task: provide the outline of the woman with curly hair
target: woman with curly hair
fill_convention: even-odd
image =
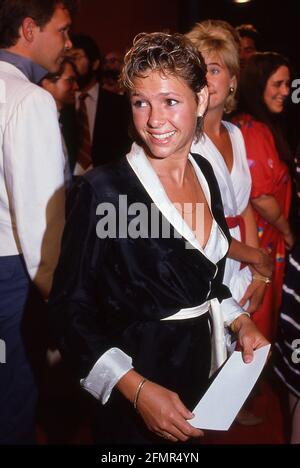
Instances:
[[[50,303],[52,325],[57,337],[60,351],[76,367],[83,387],[102,402],[96,415],[95,440],[99,443],[153,443],[195,440],[204,434],[188,422],[193,416],[191,411],[207,388],[209,377],[226,359],[225,327],[232,327],[241,344],[245,363],[252,360],[253,350],[266,344],[264,337],[258,332],[250,319],[232,298],[227,287],[222,284],[225,259],[231,239],[223,214],[219,190],[211,166],[204,158],[190,153],[192,141],[201,134],[202,117],[206,110],[208,98],[204,61],[189,40],[178,34],[153,33],[139,35],[125,58],[122,81],[130,100],[136,142],[127,156],[119,162],[96,169],[83,177],[71,193],[61,256],[56,274]]]

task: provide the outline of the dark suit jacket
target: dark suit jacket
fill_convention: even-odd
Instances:
[[[116,161],[125,155],[130,150],[131,142],[128,133],[131,111],[127,98],[123,96],[104,90],[100,86],[95,122],[92,145],[92,158],[94,167]],[[79,144],[79,135],[76,111],[74,106],[67,106],[61,113],[62,130],[66,144],[69,153],[71,170],[73,171],[76,163]]]

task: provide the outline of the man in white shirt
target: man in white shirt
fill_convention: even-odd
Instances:
[[[0,5],[0,201],[0,338],[6,344],[6,364],[0,364],[0,444],[18,444],[35,443],[35,412],[37,392],[29,356],[37,329],[36,321],[27,322],[27,315],[32,313],[28,306],[37,290],[46,300],[51,287],[53,272],[57,262],[64,219],[64,160],[55,103],[51,95],[36,85],[47,72],[57,72],[67,51],[72,45],[68,35],[72,15],[76,8],[76,0],[54,0],[45,2],[41,0],[3,0]],[[30,350],[26,346],[24,331],[29,329],[31,333]],[[41,308],[40,315],[44,312]]]

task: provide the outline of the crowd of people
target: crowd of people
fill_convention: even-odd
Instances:
[[[160,32],[139,34],[125,55],[113,50],[103,57],[95,40],[86,34],[68,35],[77,7],[77,0],[3,0],[0,4],[0,338],[5,344],[6,363],[0,363],[0,444],[36,444],[37,406],[41,375],[62,362],[73,373],[75,381],[96,400],[92,438],[95,443],[199,443],[204,431],[191,425],[192,410],[238,342],[245,364],[253,361],[253,351],[269,343],[275,346],[268,365],[285,388],[290,404],[290,442],[300,443],[300,372],[296,349],[300,326],[299,255],[299,150],[293,155],[284,127],[292,71],[288,59],[275,51],[263,51],[260,36],[252,25],[233,26],[222,20],[207,20],[197,24],[186,34]],[[242,424],[260,424],[260,419],[243,407],[236,419]]]

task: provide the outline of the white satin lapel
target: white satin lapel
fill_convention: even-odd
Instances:
[[[201,170],[199,166],[194,159],[190,153],[189,158],[189,160],[191,163],[194,169],[200,184],[203,190],[206,199],[210,210],[213,217],[213,215],[211,209],[211,196],[209,187],[208,183]]]
[[[237,151],[236,147],[236,143],[234,138],[232,138],[232,131],[230,127],[227,123],[226,121],[222,121],[223,126],[224,125],[227,130],[231,143],[233,155],[233,164],[232,168],[231,173],[229,172],[225,162],[223,158],[224,164],[227,170],[226,175],[227,184],[230,191],[234,213],[238,213],[238,205],[237,207],[236,197],[233,185],[231,174],[234,172],[236,164],[236,155]]]
[[[128,162],[149,195],[155,204],[164,216],[180,235],[190,243],[193,247],[201,252],[205,257],[209,259],[200,244],[195,235],[168,197],[160,181],[151,164],[145,154],[144,150],[138,145],[135,142],[132,146],[131,151],[126,156]],[[209,186],[200,168],[192,156],[189,154],[189,159],[192,164],[205,195],[210,209],[211,211],[211,198]],[[224,240],[222,248],[222,255],[224,256],[228,249],[228,242],[226,237],[222,230],[219,228]]]
[[[126,156],[128,162],[149,195],[155,204],[164,216],[183,238],[187,240],[191,245],[205,255],[204,251],[201,247],[197,239],[192,231],[168,197],[158,177],[146,156],[143,149],[135,143],[132,146],[131,151]]]
[[[214,220],[214,217],[212,212],[211,203],[211,196],[210,189],[208,183],[201,170],[199,166],[194,159],[190,153],[189,158],[189,159],[192,164],[199,181],[200,184],[204,192],[213,220]],[[219,232],[220,232],[222,237],[221,248],[221,253],[223,256],[227,253],[229,246],[227,238],[224,233],[222,229],[218,225]],[[205,248],[208,246],[211,239],[211,232]]]
[[[223,157],[219,150],[208,136],[204,133],[203,138],[206,140],[204,144],[209,148],[209,160],[214,170],[218,172],[218,177],[222,177],[229,191],[231,199],[233,213],[237,213],[236,199],[232,181],[230,173],[227,167]],[[233,166],[232,171],[235,163],[235,151],[234,142],[231,137],[230,133],[230,129],[225,125],[226,130],[227,129],[231,142],[233,154]],[[195,146],[195,152],[197,152],[197,143]]]

